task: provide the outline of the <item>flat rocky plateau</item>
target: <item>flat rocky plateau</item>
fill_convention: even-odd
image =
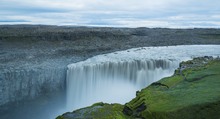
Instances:
[[[30,25],[4,25],[0,27],[0,71],[3,72],[6,70],[11,70],[36,67],[65,67],[67,64],[83,60],[92,56],[99,54],[107,53],[119,50],[123,50],[136,47],[153,46],[160,46],[181,45],[204,44],[220,44],[220,29],[182,29],[144,28],[116,28],[76,27],[52,26]]]

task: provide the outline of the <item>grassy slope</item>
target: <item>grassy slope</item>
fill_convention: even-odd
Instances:
[[[101,103],[96,103],[89,107],[84,108],[77,110],[73,112],[69,112],[64,114],[63,115],[56,118],[57,119],[93,119],[91,118],[100,119],[128,119],[131,117],[124,115],[122,111],[124,106],[119,104],[108,104],[100,102]]]
[[[78,118],[83,118],[88,115],[92,118],[115,118],[119,119],[128,118],[169,118],[177,118],[179,119],[184,118],[191,119],[189,118],[195,119],[208,118],[213,119],[220,118],[219,113],[220,115],[220,61],[216,60],[208,63],[208,64],[201,66],[196,66],[189,68],[184,69],[180,74],[178,69],[175,74],[171,77],[165,78],[156,83],[164,84],[162,85],[153,85],[149,86],[138,93],[136,98],[135,98],[124,106],[117,104],[105,104],[99,103],[92,106],[88,108],[80,109],[86,111],[90,111],[98,106],[99,108],[95,110],[90,114],[82,113],[78,110],[72,113],[77,114],[84,115]],[[62,116],[58,117],[61,119],[67,119],[67,113]],[[186,64],[192,62],[185,62]],[[165,87],[168,86],[169,88]]]

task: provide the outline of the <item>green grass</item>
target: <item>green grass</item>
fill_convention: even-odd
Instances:
[[[122,111],[124,106],[119,104],[110,104],[99,102],[101,103],[96,103],[89,107],[84,108],[77,110],[71,113],[76,113],[78,115],[83,115],[79,117],[73,117],[76,118],[85,118],[106,119],[127,119],[131,118],[129,117],[125,115],[124,115]],[[68,113],[65,114],[61,116],[57,117],[57,119],[71,119],[71,118],[64,116]]]
[[[184,74],[187,74],[186,79],[179,75],[175,75],[171,77],[162,79],[160,82],[170,87],[169,89],[163,88],[159,86],[150,86],[141,91],[137,97],[126,105],[131,108],[136,106],[140,104],[140,102],[136,102],[136,99],[142,98],[147,105],[148,108],[141,113],[142,117],[159,118],[182,118],[180,115],[185,115],[183,116],[198,118],[202,117],[207,118],[209,117],[203,117],[208,115],[210,117],[218,115],[220,107],[220,78],[220,61],[213,61],[202,67],[198,67],[184,70]],[[213,111],[208,114],[208,110],[205,115],[198,113],[206,110],[206,106],[210,105],[215,104],[219,110],[213,110],[217,113],[213,115]]]

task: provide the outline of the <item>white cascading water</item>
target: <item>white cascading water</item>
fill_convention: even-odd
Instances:
[[[107,62],[98,64],[79,66],[75,65],[69,68],[68,72],[67,89],[68,93],[67,104],[74,109],[90,105],[95,102],[99,102],[101,101],[111,103],[117,102],[118,103],[123,103],[128,101],[134,97],[136,91],[161,78],[167,76],[171,75],[176,67],[177,63],[174,63],[174,61],[166,60],[132,60],[134,61],[118,62]]]
[[[189,60],[194,57],[205,56],[220,56],[220,45],[191,45],[189,46],[180,46],[158,47],[152,47],[136,48],[118,52],[101,55],[96,56],[81,62],[76,63],[68,65],[67,76],[67,106],[69,110],[71,110],[88,106],[96,102],[119,103],[124,103],[130,100],[135,97],[135,92],[149,85],[153,82],[157,81],[162,78],[172,75],[174,71],[178,66],[181,61]]]

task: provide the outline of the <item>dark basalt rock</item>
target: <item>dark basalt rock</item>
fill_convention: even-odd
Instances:
[[[126,115],[131,116],[133,113],[131,109],[127,106],[125,104],[125,107],[123,109],[123,113]]]
[[[152,86],[164,86],[168,88],[169,90],[169,86],[166,85],[159,82],[155,82],[150,85]]]
[[[140,92],[141,91],[136,91],[136,96],[138,96]]]
[[[146,108],[147,110],[147,107],[145,103],[144,102],[142,103],[133,110],[127,106],[125,104],[123,111],[124,114],[130,116],[137,118],[139,118],[143,119],[142,115],[141,117],[141,112],[145,110]]]
[[[145,103],[144,102],[136,108],[136,112],[138,113],[144,111],[147,107]]]

